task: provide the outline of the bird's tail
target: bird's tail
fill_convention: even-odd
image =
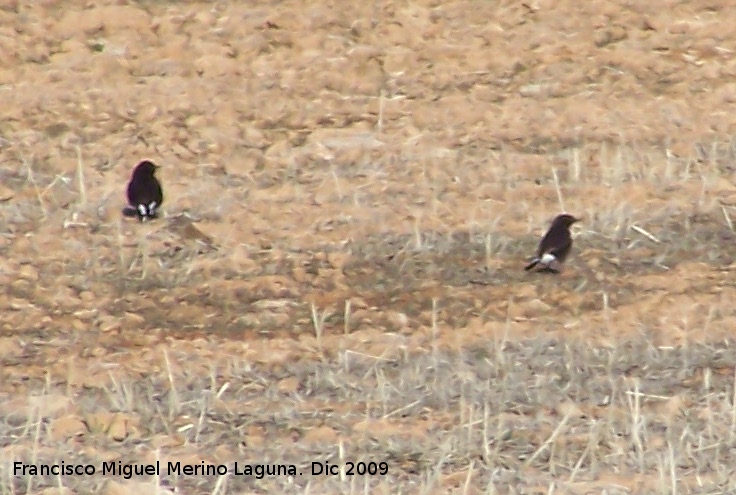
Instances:
[[[130,206],[127,206],[123,208],[122,213],[124,216],[129,217],[135,217],[139,214],[137,209]]]
[[[535,267],[540,261],[540,258],[535,258],[523,269],[526,271],[528,271]]]

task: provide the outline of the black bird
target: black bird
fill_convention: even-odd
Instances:
[[[541,240],[539,244],[535,258],[525,267],[526,272],[536,267],[536,271],[550,272],[557,273],[561,270],[561,266],[569,253],[572,246],[572,240],[570,232],[570,225],[581,220],[569,214],[560,214],[553,220],[549,229]]]
[[[129,205],[123,209],[123,215],[129,217],[137,216],[141,222],[157,217],[157,210],[161,205],[163,201],[163,195],[161,185],[155,175],[155,171],[159,167],[149,160],[142,160],[135,168],[127,187],[127,197]]]

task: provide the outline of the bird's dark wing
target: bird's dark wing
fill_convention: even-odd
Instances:
[[[550,248],[547,252],[555,256],[556,259],[561,263],[563,263],[571,249],[572,245],[572,240],[568,235],[568,238],[563,242]]]

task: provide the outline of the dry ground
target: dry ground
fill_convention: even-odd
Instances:
[[[736,491],[736,456],[734,258],[736,64],[736,11],[718,0],[645,2],[571,1],[398,1],[100,2],[1,0],[0,5],[0,281],[0,494],[21,493],[540,493],[726,493]],[[294,463],[305,474],[294,477],[195,476],[14,476],[11,462],[148,463],[158,460],[200,464]],[[562,209],[584,216],[566,272],[558,277],[528,275],[520,270],[552,216]],[[143,225],[120,218],[125,182],[133,165],[144,156],[162,164],[166,217]],[[312,477],[312,462],[388,462],[388,475]]]

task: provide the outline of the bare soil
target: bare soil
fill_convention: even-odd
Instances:
[[[735,491],[736,393],[734,242],[736,142],[736,12],[724,2],[490,1],[225,1],[213,2],[0,0],[0,311],[0,494],[293,493],[638,493],[725,493]],[[559,277],[530,274],[521,270],[550,221],[560,210],[579,215],[573,254]],[[145,157],[158,163],[165,194],[163,218],[144,224],[121,217],[125,184],[134,165]],[[109,461],[133,464],[227,465],[228,475],[102,476],[100,466]],[[98,471],[92,476],[22,475],[12,468],[15,461],[31,464],[92,464]],[[257,477],[234,474],[234,464],[294,464],[300,474]],[[386,462],[387,475],[348,476],[347,462]],[[337,476],[312,475],[312,462],[339,465]]]

